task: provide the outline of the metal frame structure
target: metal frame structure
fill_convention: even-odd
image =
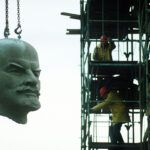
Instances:
[[[115,147],[119,147],[119,145],[112,145],[109,141],[103,142],[94,139],[97,135],[99,131],[98,126],[98,121],[102,123],[104,120],[99,120],[99,115],[101,118],[103,114],[92,114],[90,110],[92,103],[96,103],[96,93],[94,93],[93,90],[96,92],[97,83],[91,87],[91,81],[95,83],[97,80],[97,75],[103,75],[104,72],[109,74],[109,68],[115,72],[115,70],[127,73],[129,73],[129,78],[134,72],[138,78],[138,91],[138,99],[136,102],[137,106],[133,102],[133,108],[130,108],[130,111],[132,130],[129,131],[130,125],[129,123],[126,127],[128,128],[127,133],[127,142],[119,148],[127,148],[128,150],[132,150],[136,149],[141,150],[150,150],[150,142],[149,137],[145,147],[142,141],[143,135],[143,120],[144,112],[149,102],[148,84],[149,80],[149,54],[150,42],[149,44],[150,36],[150,0],[128,0],[124,2],[121,0],[117,0],[112,4],[111,0],[80,0],[80,14],[81,28],[80,32],[81,38],[80,37],[81,49],[81,150],[107,149]],[[96,63],[91,60],[92,48],[93,43],[96,45],[101,34],[105,33],[107,32],[118,45],[117,50],[117,63]],[[111,7],[116,7],[117,13],[115,18],[111,19],[104,14],[109,10],[105,10],[107,5],[112,5]],[[119,56],[122,55],[120,50],[120,46],[125,44],[126,54],[132,53],[130,60],[127,56],[124,64]],[[135,126],[137,122],[135,118],[137,114],[139,117],[138,123],[139,123],[138,129],[140,132],[139,140],[140,141],[136,142],[135,135],[136,130]],[[122,11],[128,11],[130,19],[125,17],[124,13],[120,14],[120,7],[122,5],[121,9],[126,8]],[[131,63],[135,60],[134,55],[138,52],[138,56],[137,63]],[[100,12],[101,17],[94,17]],[[148,118],[147,125],[149,130],[149,115]],[[135,52],[136,46],[134,45],[138,45],[138,51]],[[104,113],[107,117],[109,116],[109,113]],[[98,70],[100,73],[94,72],[94,70]],[[120,16],[126,18],[121,20]],[[134,38],[136,34],[138,38]],[[126,2],[128,4],[123,6]],[[99,7],[102,10],[98,10]],[[111,26],[107,26],[108,23]],[[113,28],[115,23],[115,29]],[[94,94],[94,101],[93,98],[93,93]],[[93,8],[92,6],[95,4]],[[98,7],[96,6],[101,5]],[[131,139],[132,134],[132,141]]]
[[[114,148],[122,149],[123,148],[130,150],[150,150],[150,114],[144,115],[145,111],[150,109],[150,86],[150,63],[149,59],[150,45],[150,0],[125,0],[127,1],[119,0],[80,0],[80,15],[62,12],[62,15],[70,16],[70,18],[80,20],[81,25],[81,29],[67,29],[68,33],[66,34],[80,34],[80,41],[81,73],[81,150],[109,149]],[[131,122],[125,125],[127,131],[122,134],[126,139],[125,143],[121,145],[114,145],[110,143],[108,134],[106,134],[108,140],[99,139],[101,133],[106,130],[110,123],[109,118],[111,112],[100,112],[95,114],[91,113],[90,108],[98,102],[99,98],[97,94],[97,90],[100,84],[99,77],[101,82],[104,76],[117,74],[124,78],[114,83],[121,84],[122,87],[128,87],[124,90],[126,95],[124,101],[129,107],[129,111],[131,119]],[[99,38],[102,34],[108,35],[115,41],[117,48],[115,51],[115,56],[116,60],[110,63],[106,62],[94,62],[91,58],[93,46],[97,45]],[[138,82],[137,86],[125,84],[129,82],[128,79],[136,79]],[[145,130],[145,122],[146,124],[148,137],[148,141],[143,142],[143,138]],[[98,124],[104,125],[104,128]]]

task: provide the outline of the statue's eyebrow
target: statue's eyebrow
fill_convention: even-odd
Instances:
[[[17,63],[9,63],[8,66],[13,66],[24,69],[26,68],[24,66]]]
[[[26,70],[26,67],[24,65],[13,62],[9,63],[5,66],[5,69],[9,70],[14,68],[22,70]]]
[[[19,64],[14,62],[10,63],[9,63],[7,67],[12,67],[10,66],[15,67],[26,70],[27,69],[26,65]],[[39,68],[34,68],[36,69],[32,68],[32,70],[40,73],[41,71],[41,69]]]

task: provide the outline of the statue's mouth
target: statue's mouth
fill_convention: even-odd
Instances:
[[[26,94],[24,95],[30,96],[39,97],[40,95],[39,91],[37,89],[25,88],[24,89],[18,90],[17,89],[17,93],[22,94]]]

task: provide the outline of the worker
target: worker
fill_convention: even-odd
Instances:
[[[102,61],[112,61],[112,50],[115,49],[116,46],[115,45],[113,41],[109,38],[108,39],[106,35],[102,35],[100,38],[100,43],[99,45],[95,47],[93,54],[93,60]]]
[[[115,144],[120,143],[124,143],[124,141],[120,132],[123,123],[126,123],[130,121],[130,116],[129,118],[128,110],[126,106],[122,101],[122,99],[121,95],[118,90],[115,90],[107,86],[104,86],[100,88],[99,92],[101,97],[104,99],[103,102],[99,103],[95,106],[91,108],[91,111],[94,112],[99,111],[101,109],[109,108],[112,113],[112,120],[111,131],[109,131],[111,143]]]

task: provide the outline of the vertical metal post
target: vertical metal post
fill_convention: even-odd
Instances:
[[[149,14],[150,16],[150,10],[149,12],[148,6],[150,5],[148,0],[146,0],[144,1],[145,7],[144,5],[145,11],[144,9],[145,15],[145,25],[146,39],[144,48],[146,60],[145,61],[146,66],[145,64],[146,70],[145,68],[146,80],[145,78],[146,84],[146,109],[149,109],[149,102],[150,104],[149,95],[150,93],[147,92],[149,92],[148,85],[150,81],[149,80],[149,61],[148,63],[149,55],[149,51],[148,47],[150,38],[149,28],[148,24],[149,25],[148,19],[150,19]],[[147,126],[148,136],[148,150],[150,150],[150,124],[149,120],[150,122],[150,117],[148,113],[147,116],[148,114],[147,118],[148,116],[147,120],[147,124],[148,128]]]
[[[84,38],[84,31],[83,33],[84,29],[84,1],[82,0],[80,0],[80,9],[81,19],[80,23],[81,27],[80,42],[80,57],[81,73],[81,150],[86,150],[85,140],[84,139],[86,131],[85,132],[85,128],[86,130],[85,125],[86,127],[85,122],[85,112],[84,108],[85,102],[84,85],[84,68],[83,63],[84,61],[83,57],[84,53],[84,41],[83,36]]]

